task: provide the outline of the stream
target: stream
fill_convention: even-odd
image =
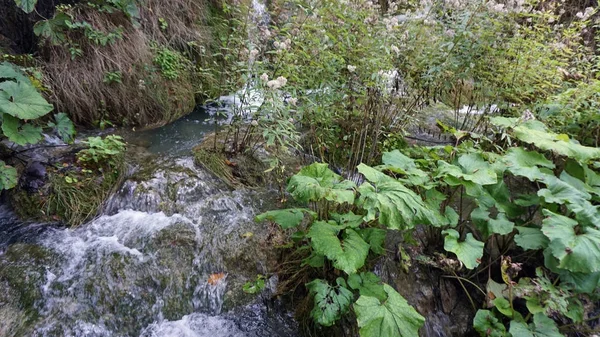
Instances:
[[[65,228],[61,223],[36,223],[20,221],[7,205],[0,205],[0,336],[147,337],[255,337],[300,336],[291,307],[271,298],[278,281],[276,276],[268,277],[266,290],[257,296],[242,292],[243,284],[261,274],[268,274],[275,262],[268,239],[273,233],[268,225],[254,223],[255,214],[274,208],[277,193],[268,191],[234,190],[205,170],[194,164],[191,151],[219,121],[218,112],[231,116],[226,105],[240,104],[236,94],[220,98],[225,106],[202,106],[174,123],[156,129],[136,132],[119,132],[133,147],[143,149],[127,157],[128,171],[125,180],[107,201],[98,217],[76,228]],[[427,317],[427,323],[422,332],[423,336],[439,337],[455,335],[448,315],[441,312],[435,285],[425,270],[414,268],[410,273],[402,272],[393,257],[387,257],[377,265],[377,273],[397,288]],[[268,24],[269,18],[263,3],[253,0],[255,11],[253,18],[257,26]],[[390,250],[395,250],[401,241],[390,240]]]
[[[0,299],[0,336],[224,336],[294,336],[297,328],[292,315],[269,300],[269,288],[263,296],[250,296],[241,291],[244,282],[267,270],[268,255],[261,240],[268,235],[268,228],[256,224],[253,219],[257,212],[268,206],[262,203],[269,198],[250,191],[232,191],[220,181],[194,165],[191,158],[183,156],[160,160],[156,157],[146,157],[143,163],[132,164],[131,175],[108,201],[101,216],[77,228],[67,229],[57,224],[21,223],[7,206],[0,206],[0,286],[3,290]],[[277,281],[274,276],[268,282],[272,289]]]

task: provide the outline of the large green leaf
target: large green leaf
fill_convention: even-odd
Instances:
[[[34,144],[38,143],[42,138],[42,129],[27,123],[23,124],[16,118],[9,115],[3,115],[3,119],[1,128],[5,136],[11,141],[19,145]]]
[[[444,249],[455,254],[458,258],[468,269],[472,269],[478,266],[483,253],[484,243],[475,239],[471,233],[467,233],[465,241],[459,241],[460,235],[455,229],[449,229],[441,232],[445,235]]]
[[[381,302],[378,298],[369,296],[360,296],[354,305],[361,337],[379,337],[388,336],[411,337],[417,337],[419,329],[423,326],[425,319],[412,307],[408,304],[404,298],[388,285],[384,283],[383,288],[387,295],[387,300]]]
[[[358,203],[361,206],[368,212],[365,217],[365,221],[372,221],[378,217],[380,223],[387,226],[391,229],[407,229],[412,228],[419,223],[430,223],[436,225],[442,224],[442,218],[440,214],[434,210],[430,209],[416,193],[406,187],[400,182],[364,164],[360,164],[357,169],[369,181],[362,184],[359,188],[360,197]]]
[[[541,154],[537,152],[527,151],[520,147],[516,147],[508,150],[506,154],[503,158],[503,162],[507,165],[508,169],[513,175],[525,177],[532,181],[539,180],[552,173],[551,169],[555,169],[555,165]]]
[[[5,162],[0,160],[0,190],[5,190],[10,189],[15,187],[17,183],[18,174],[15,168],[7,165]]]
[[[514,240],[517,245],[526,250],[534,250],[546,248],[548,245],[549,241],[548,239],[539,228],[525,227],[516,226],[516,227],[520,234],[515,235]]]
[[[66,22],[73,19],[64,13],[57,13],[52,19],[39,21],[34,26],[34,31],[35,35],[36,35],[49,40],[51,44],[56,45],[60,45],[66,41],[65,29],[66,31],[67,26]]]
[[[546,217],[543,221],[542,232],[551,240],[548,249],[558,261],[558,267],[572,272],[591,273],[600,271],[600,230],[590,227],[580,227],[577,221],[544,209],[543,212]]]
[[[325,255],[328,259],[332,261],[335,268],[342,270],[348,274],[354,273],[364,265],[370,247],[356,231],[349,228],[344,230],[342,242],[338,236],[343,228],[332,221],[328,222],[320,221],[316,221],[311,227],[307,235],[311,240],[311,245],[316,252]]]
[[[5,81],[5,82],[0,83],[0,112],[2,112],[23,120],[28,120],[38,118],[45,115],[54,109],[37,91],[32,85],[22,82]]]
[[[292,177],[288,185],[287,189],[296,200],[307,202],[310,201],[317,201],[323,199],[340,203],[346,203],[353,204],[355,195],[352,189],[357,186],[352,182],[347,180],[342,180],[342,178],[329,169],[327,164],[315,163],[312,165],[302,168],[300,172]]]
[[[393,151],[384,153],[382,159],[383,165],[376,168],[379,170],[387,170],[405,176],[412,185],[425,186],[430,181],[429,176],[427,173],[417,167],[413,159],[404,155],[398,149]]]
[[[483,207],[479,207],[471,212],[471,219],[486,238],[493,234],[497,234],[504,235],[508,234],[512,232],[514,227],[514,223],[507,218],[505,213],[499,211],[494,218],[490,213],[490,210]]]
[[[73,141],[76,131],[73,123],[67,114],[61,112],[54,115],[55,123],[51,124],[52,126],[56,128],[56,131],[62,140],[69,143]]]
[[[363,222],[363,216],[361,215],[357,215],[350,211],[350,212],[342,214],[335,213],[331,214],[330,215],[331,219],[335,220],[338,224],[344,228],[358,228]]]
[[[37,0],[14,0],[17,6],[27,13],[31,13],[34,10],[37,3]]]
[[[542,123],[535,121],[530,121],[514,127],[513,130],[514,136],[520,140],[527,143],[532,144],[541,149],[554,152],[567,157],[573,158],[582,162],[586,162],[591,160],[600,158],[600,148],[595,148],[583,146],[571,140],[566,140],[563,135],[559,135],[548,130]]]
[[[509,333],[514,337],[564,337],[559,331],[557,326],[555,322],[551,319],[546,316],[542,313],[538,313],[533,316],[533,323],[528,325],[525,323],[514,320],[510,322],[510,326]]]
[[[478,310],[475,317],[473,321],[473,326],[478,333],[483,337],[507,337],[506,329],[502,323],[495,317],[491,311],[487,310]]]
[[[381,281],[378,276],[371,272],[361,272],[363,273],[349,275],[348,280],[348,284],[351,288],[355,290],[359,290],[360,296],[368,296],[377,298],[381,301],[385,301],[387,298],[387,294],[384,289]]]
[[[386,236],[387,231],[382,229],[376,228],[367,228],[363,229],[357,230],[360,235],[362,236],[365,241],[369,243],[371,251],[376,254],[382,255],[385,253],[385,249],[384,244]]]
[[[28,84],[30,83],[30,79],[25,76],[21,70],[12,64],[7,62],[3,62],[1,63],[0,64],[0,79],[5,79],[14,80],[27,83]]]
[[[466,182],[482,186],[485,185],[492,185],[498,183],[498,178],[496,173],[490,164],[486,162],[480,154],[474,153],[470,153],[462,155],[458,158],[457,163],[459,165],[452,165],[442,161],[438,162],[439,166],[437,176],[443,178],[448,184],[453,186],[462,185]],[[467,184],[466,187],[467,187],[472,184]]]
[[[260,222],[265,220],[269,220],[274,222],[281,226],[283,229],[287,229],[292,228],[297,226],[301,223],[305,216],[305,214],[309,214],[314,218],[316,218],[316,213],[308,209],[302,209],[295,208],[289,209],[274,210],[263,213],[256,216],[255,221]]]
[[[314,306],[310,316],[319,324],[325,326],[331,326],[347,312],[353,299],[353,293],[346,288],[346,284],[342,278],[338,278],[336,281],[338,286],[332,287],[325,280],[316,279],[305,285],[314,297]]]

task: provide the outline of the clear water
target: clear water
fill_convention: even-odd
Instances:
[[[7,322],[0,330],[1,336],[196,336],[200,337],[251,336],[295,336],[296,325],[290,313],[267,301],[269,291],[258,297],[245,294],[240,289],[244,282],[266,272],[268,253],[260,240],[268,234],[268,229],[252,220],[266,198],[253,192],[229,190],[209,174],[193,166],[191,158],[184,157],[156,163],[144,179],[135,176],[127,180],[107,204],[104,215],[78,228],[68,229],[50,224],[21,224],[5,206],[0,208],[0,285],[4,294],[18,294],[0,300],[6,304],[5,313],[0,308],[0,320]],[[17,322],[31,316],[32,321],[19,331]],[[33,298],[33,303],[24,307],[23,298]],[[245,234],[250,232],[255,235],[249,239]]]

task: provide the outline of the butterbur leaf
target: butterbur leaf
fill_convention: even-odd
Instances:
[[[458,166],[449,164],[442,161],[439,162],[438,176],[443,178],[449,184],[454,186],[462,184],[462,182],[469,182],[478,185],[492,185],[498,183],[498,178],[495,172],[489,163],[486,162],[480,154],[470,153],[460,156],[457,162]]]
[[[34,26],[34,34],[41,37],[49,40],[51,44],[58,45],[66,41],[65,28],[67,28],[66,22],[73,20],[67,14],[63,13],[57,13],[52,19],[44,20],[37,22]]]
[[[37,0],[14,0],[17,6],[27,13],[31,13],[34,10],[37,3]]]
[[[9,140],[19,145],[34,144],[38,143],[42,138],[42,128],[34,126],[30,124],[23,124],[16,118],[9,115],[3,115],[2,127],[1,127],[4,134]]]
[[[369,181],[362,184],[359,188],[360,197],[358,201],[359,205],[368,211],[364,221],[371,221],[378,217],[381,224],[385,225],[391,229],[408,229],[413,228],[418,222],[436,224],[443,222],[443,218],[440,214],[436,214],[434,210],[430,209],[416,193],[406,187],[400,182],[364,164],[360,164],[357,169]]]
[[[508,150],[506,154],[503,158],[504,163],[507,165],[508,169],[513,175],[525,177],[532,181],[539,180],[552,173],[550,170],[555,168],[555,165],[540,153],[531,151],[527,151],[519,147],[515,147]]]
[[[600,230],[590,227],[583,227],[577,230],[578,222],[569,218],[544,209],[543,212],[546,217],[543,221],[542,231],[551,241],[547,248],[558,261],[558,268],[566,269],[572,272],[591,273],[600,271]]]
[[[536,121],[529,121],[513,128],[513,132],[515,137],[524,142],[535,145],[537,147],[543,150],[552,151],[559,154],[582,162],[586,162],[592,159],[596,159],[600,158],[600,148],[596,148],[583,146],[573,141],[564,138],[557,134],[551,132],[545,127],[543,123]]]
[[[18,68],[12,64],[7,62],[2,62],[0,65],[0,79],[4,79],[15,80],[19,82],[23,82],[29,84],[31,83],[28,77],[24,75],[22,71]]]
[[[361,215],[357,215],[352,212],[348,212],[350,213],[340,214],[334,213],[330,215],[331,219],[335,220],[338,224],[344,228],[358,228],[363,222],[363,216]]]
[[[64,141],[68,143],[72,142],[76,132],[75,128],[73,123],[67,115],[67,114],[61,112],[54,116],[55,120],[55,125],[56,131],[60,138]]]
[[[509,333],[514,337],[564,337],[559,331],[557,326],[555,322],[541,313],[538,313],[533,316],[533,323],[528,325],[522,322],[514,320],[510,322],[510,326]]]
[[[525,227],[518,226],[516,227],[520,234],[515,235],[514,240],[517,245],[526,250],[533,250],[547,248],[549,241],[548,239],[539,228]]]
[[[329,169],[327,164],[315,163],[312,165],[302,168],[298,174],[292,176],[288,185],[287,189],[296,200],[307,202],[312,201],[317,201],[323,199],[340,203],[346,203],[353,204],[355,195],[353,189],[356,185],[352,182],[347,180],[342,180],[342,178]]]
[[[407,302],[401,295],[388,285],[384,283],[383,288],[388,298],[383,302],[375,297],[361,295],[354,305],[361,337],[378,337],[389,336],[412,337],[418,336],[418,330],[423,326],[425,319],[412,307]]]
[[[379,170],[387,170],[405,176],[411,184],[418,185],[424,185],[430,180],[428,174],[417,167],[414,160],[404,155],[398,149],[393,151],[384,153],[382,159],[384,165],[376,167]]]
[[[387,294],[383,288],[383,284],[378,276],[371,272],[363,272],[359,274],[353,274],[348,277],[348,284],[351,288],[355,290],[359,290],[360,296],[369,296],[374,297],[378,299],[383,302],[387,299]]]
[[[5,81],[5,82],[0,83],[0,112],[11,115],[12,116],[24,120],[36,119],[49,113],[53,108],[37,91],[32,85],[22,82]]]
[[[362,236],[365,241],[369,243],[371,251],[376,254],[383,255],[385,252],[384,244],[387,232],[385,230],[377,228],[366,228],[358,230],[359,234]]]
[[[338,238],[339,232],[344,228],[339,226],[334,222],[317,221],[311,227],[307,235],[311,240],[311,245],[316,252],[324,255],[333,262],[333,266],[349,274],[354,273],[364,265],[370,247],[356,231],[352,229],[345,229],[343,235],[343,241]]]
[[[5,190],[10,189],[15,187],[17,183],[18,174],[15,168],[7,165],[5,162],[0,160],[0,190]]]
[[[295,208],[291,209],[285,209],[269,211],[258,215],[254,218],[258,223],[265,220],[269,220],[274,222],[281,226],[283,229],[287,229],[292,228],[297,226],[301,223],[304,218],[305,214],[308,214],[315,218],[316,218],[316,214],[312,211],[308,209],[302,209]]]
[[[491,311],[487,310],[478,310],[475,317],[473,321],[473,326],[478,333],[483,337],[507,337],[506,329],[502,323],[495,317]]]
[[[475,239],[471,233],[467,233],[465,241],[459,241],[460,235],[455,229],[450,229],[442,231],[445,236],[444,249],[455,254],[462,263],[469,269],[473,269],[479,265],[481,257],[483,256],[484,243]]]
[[[498,213],[494,219],[488,210],[481,207],[477,207],[471,214],[471,218],[477,227],[482,233],[486,238],[493,234],[497,234],[504,235],[508,234],[512,232],[514,227],[514,223],[512,221],[508,220],[505,213],[501,212]]]
[[[314,297],[314,306],[310,316],[319,324],[325,326],[331,326],[347,312],[353,299],[353,295],[351,291],[347,289],[344,281],[341,277],[336,280],[338,286],[332,287],[325,280],[316,279],[305,285]]]

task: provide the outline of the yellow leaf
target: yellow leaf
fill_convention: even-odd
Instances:
[[[210,275],[207,281],[209,285],[215,285],[225,278],[226,274],[224,273],[216,273]]]

